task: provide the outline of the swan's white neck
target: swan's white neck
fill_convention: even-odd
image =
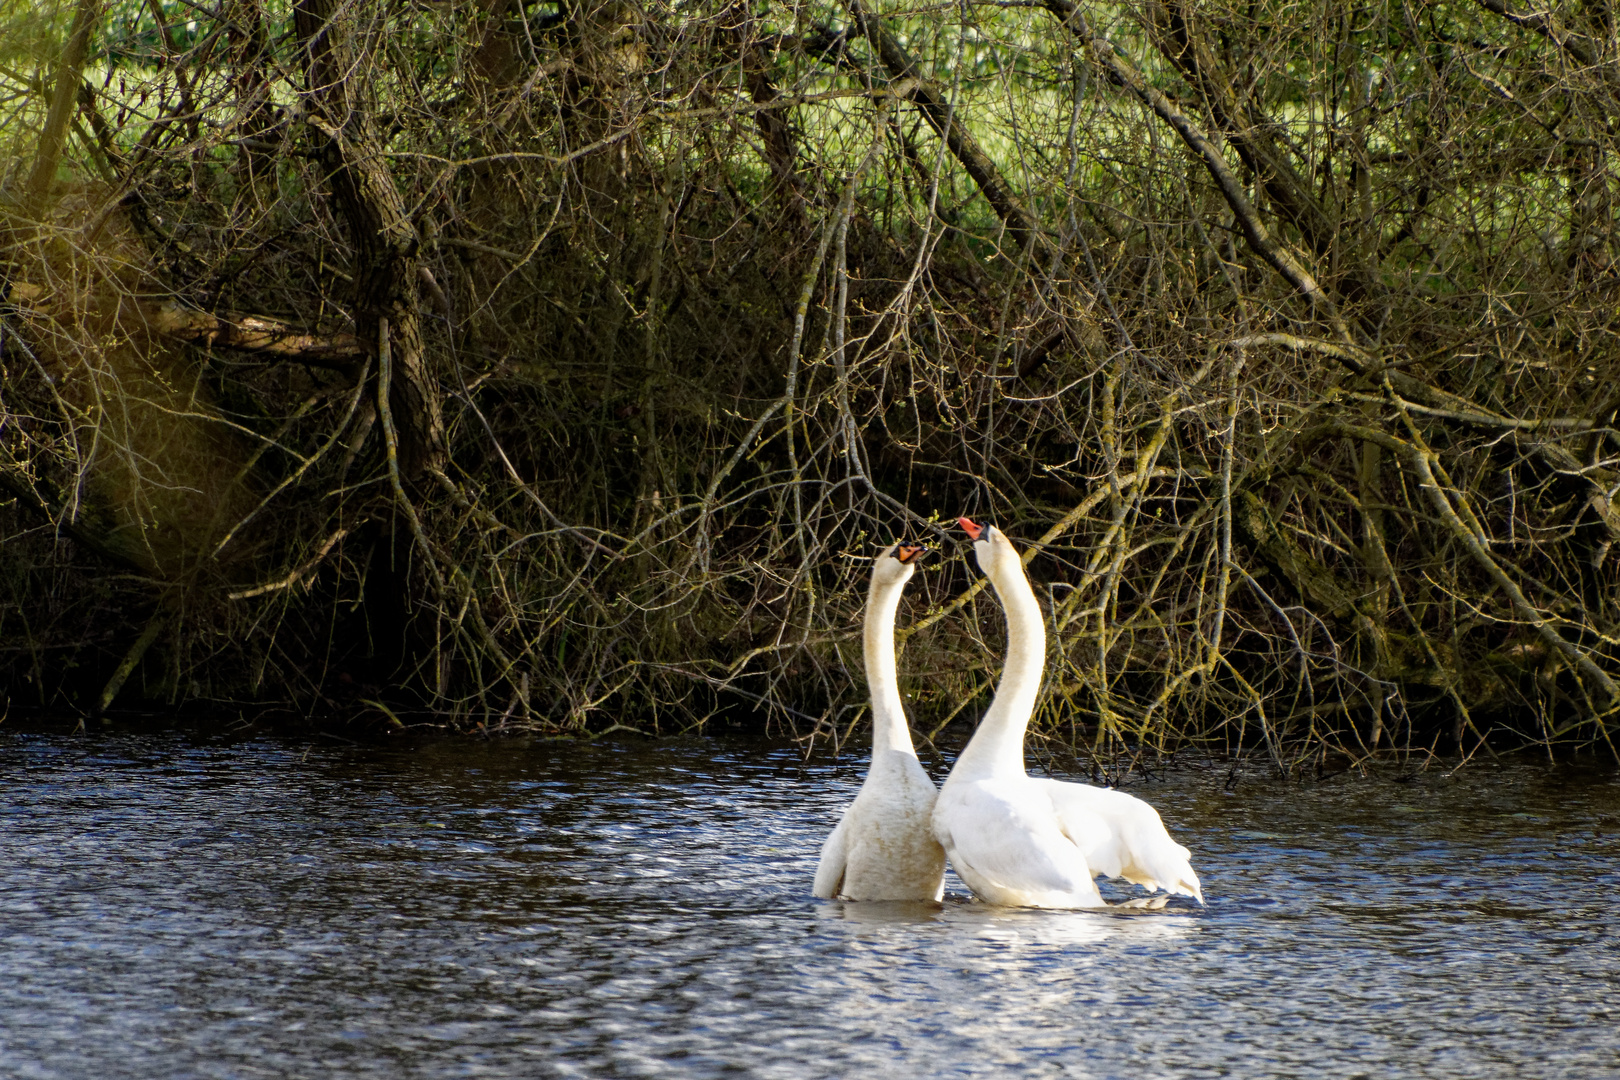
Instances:
[[[916,756],[898,688],[895,660],[894,624],[905,579],[886,583],[873,582],[869,594],[863,638],[864,659],[872,710],[874,759],[884,751],[897,751]]]
[[[1025,775],[1023,747],[1025,733],[1038,697],[1045,661],[1045,633],[1042,613],[1020,562],[1014,561],[1011,566],[988,575],[1003,605],[1008,626],[1008,650],[1004,670],[992,702],[975,733],[953,768],[952,777],[960,774],[967,778]]]

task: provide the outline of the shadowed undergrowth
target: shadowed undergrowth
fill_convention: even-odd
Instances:
[[[683,731],[744,709],[803,738],[850,738],[863,720],[858,627],[868,557],[901,535],[937,545],[902,609],[902,673],[920,736],[977,716],[999,669],[1000,615],[945,522],[967,511],[1026,543],[1053,642],[1038,731],[1097,754],[1198,744],[1260,746],[1283,762],[1504,739],[1608,747],[1615,699],[1616,410],[1615,55],[1600,18],[1522,14],[1510,5],[1243,7],[1174,4],[1005,8],[464,3],[384,10],[327,3],[81,3],[4,10],[5,273],[0,646],[12,702],[99,710],[118,702],[222,702],[488,729]]]

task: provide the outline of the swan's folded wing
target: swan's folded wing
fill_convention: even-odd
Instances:
[[[1039,783],[1050,799],[1065,833],[1082,849],[1093,872],[1121,878],[1151,889],[1189,896],[1203,903],[1200,881],[1190,865],[1190,852],[1171,838],[1155,808],[1142,800],[1121,791],[1043,778]]]
[[[1054,781],[1041,781],[1041,790],[1050,797],[1055,817],[1063,834],[1080,849],[1092,875],[1115,878],[1122,877],[1129,860],[1112,821],[1082,798],[1068,798],[1060,788],[1073,785],[1061,785]]]
[[[960,874],[978,876],[1008,891],[1032,894],[1083,894],[1095,891],[1082,851],[1059,832],[1049,816],[1017,800],[979,789],[968,797],[947,805],[935,814],[936,832]]]
[[[848,815],[847,810],[833,831],[824,842],[813,885],[813,896],[824,899],[835,899],[843,885],[847,860],[847,829]]]

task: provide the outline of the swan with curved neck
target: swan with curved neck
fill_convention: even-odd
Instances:
[[[824,844],[814,882],[814,895],[825,899],[939,901],[943,894],[944,852],[932,834],[931,816],[938,791],[916,757],[899,692],[895,662],[893,626],[902,591],[914,572],[921,547],[894,544],[874,562],[863,635],[863,651],[870,696],[873,732],[872,760],[864,784]]]
[[[1043,618],[1017,551],[998,529],[980,527],[964,517],[958,522],[975,542],[975,555],[1006,610],[1009,636],[1007,662],[991,704],[940,792],[933,815],[934,831],[959,875],[983,901],[1009,906],[1088,908],[1106,906],[1092,879],[1096,875],[1118,876],[1143,886],[1191,896],[1202,903],[1201,886],[1189,863],[1190,853],[1171,839],[1153,807],[1123,792],[1027,776],[1023,755],[1024,736],[1036,702],[1045,662],[1045,636]]]

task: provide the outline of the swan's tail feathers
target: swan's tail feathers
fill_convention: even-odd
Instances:
[[[1196,900],[1200,906],[1205,906],[1205,902],[1201,888],[1201,884],[1196,874],[1188,867],[1184,876],[1179,879],[1176,884],[1170,891],[1176,893],[1189,896]]]
[[[1188,896],[1194,899],[1203,907],[1204,903],[1200,880],[1190,864],[1191,852],[1185,847],[1173,841],[1158,821],[1157,835],[1151,842],[1155,853],[1154,868],[1161,883],[1160,887],[1173,894]]]
[[[1140,853],[1122,876],[1127,880],[1150,890],[1185,896],[1196,900],[1201,907],[1205,904],[1199,878],[1190,865],[1186,849],[1172,844],[1173,851],[1160,847],[1155,851],[1153,845],[1144,845],[1148,850],[1144,859]]]
[[[1121,878],[1151,890],[1187,896],[1204,905],[1201,884],[1190,864],[1191,852],[1171,838],[1156,810],[1147,803],[1121,791],[1044,778],[1038,781],[1050,798],[1064,831],[1085,853],[1093,873]]]
[[[1192,898],[1202,906],[1204,902],[1199,878],[1190,865],[1190,851],[1172,841],[1163,831],[1161,826],[1157,836],[1140,837],[1134,851],[1139,855],[1132,869],[1142,876],[1140,883],[1149,888]]]
[[[1172,894],[1187,896],[1197,901],[1200,906],[1205,906],[1200,880],[1190,864],[1190,850],[1170,840],[1165,834],[1156,854],[1155,867],[1159,881],[1158,887]]]

